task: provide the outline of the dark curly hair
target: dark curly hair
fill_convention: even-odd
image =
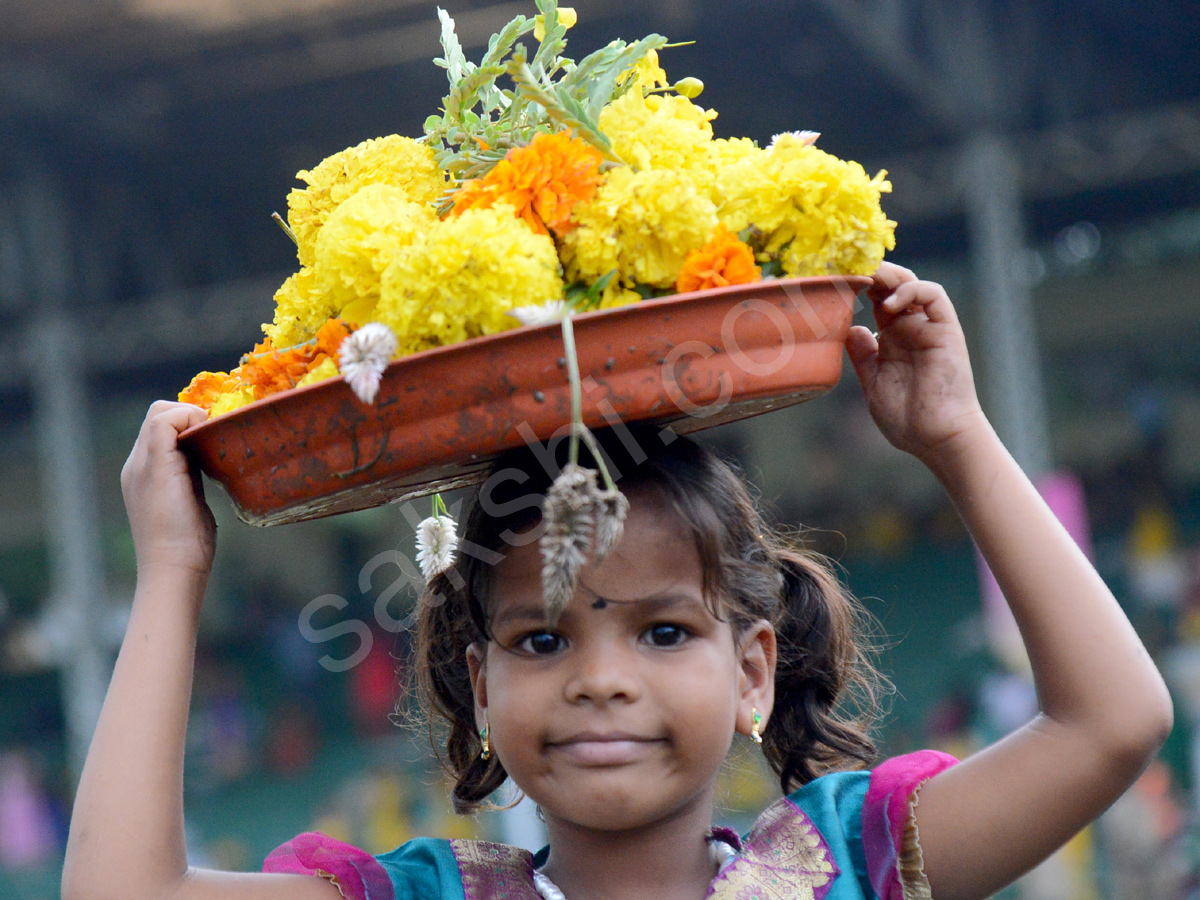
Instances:
[[[823,559],[766,526],[739,472],[692,440],[650,427],[623,426],[596,432],[603,455],[621,488],[653,487],[690,528],[702,564],[705,593],[718,616],[729,620],[736,635],[756,620],[765,619],[776,628],[778,651],[774,707],[763,735],[763,750],[785,794],[829,770],[864,767],[876,757],[869,734],[880,678],[869,659],[865,614]],[[466,658],[468,645],[487,642],[490,589],[498,553],[540,521],[540,500],[565,461],[567,440],[551,446],[522,447],[502,455],[477,493],[462,534],[463,548],[454,571],[435,578],[420,598],[415,669],[418,691],[436,749],[454,783],[452,798],[457,812],[472,812],[508,778],[496,756],[483,761]],[[581,463],[595,465],[581,446]],[[449,724],[448,734],[436,727],[439,718]]]

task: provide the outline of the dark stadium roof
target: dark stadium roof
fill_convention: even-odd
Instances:
[[[128,302],[174,290],[285,272],[295,266],[289,245],[268,217],[284,205],[296,171],[351,143],[389,132],[416,134],[443,94],[444,74],[430,62],[438,52],[435,3],[410,0],[0,0],[0,186],[0,244],[23,226],[21,204],[30,184],[53,184],[72,218],[81,271],[92,276],[86,302]],[[1134,4],[1131,0],[1080,0],[1025,3],[900,0],[661,0],[576,0],[581,22],[571,33],[571,50],[580,55],[617,35],[631,37],[654,31],[694,44],[665,51],[664,63],[672,76],[696,75],[709,85],[701,100],[719,110],[717,133],[767,139],[777,130],[818,129],[826,150],[891,170],[897,190],[886,207],[901,223],[899,253],[925,257],[960,254],[966,248],[955,200],[955,158],[965,136],[982,127],[1010,137],[1024,160],[1029,226],[1035,240],[1084,217],[1103,223],[1200,204],[1200,19],[1191,3]],[[530,2],[446,2],[476,56],[489,34],[515,14],[536,12]],[[18,263],[9,260],[0,301],[0,320],[17,325],[29,305]]]

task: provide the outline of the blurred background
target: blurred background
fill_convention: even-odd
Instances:
[[[1027,898],[1200,898],[1200,341],[1200,19],[1190,2],[932,0],[578,0],[570,55],[655,31],[689,44],[662,53],[669,75],[701,77],[717,134],[767,141],[780,130],[815,129],[825,150],[889,171],[895,190],[883,207],[899,224],[893,259],[945,284],[961,310],[989,415],[1119,597],[1172,685],[1178,724],[1160,759],[1102,820],[1004,896]],[[227,370],[258,340],[276,288],[296,267],[292,246],[271,220],[302,170],[350,144],[392,132],[416,136],[444,93],[435,5],[424,0],[0,0],[0,372],[0,897],[55,898],[74,784],[122,635],[135,574],[118,473],[150,401],[175,395],[200,369]],[[337,629],[354,618],[369,623],[386,574],[360,584],[365,565],[390,547],[411,547],[412,527],[394,507],[266,530],[238,523],[219,488],[208,485],[222,538],[202,624],[187,766],[189,844],[196,864],[255,870],[276,844],[313,827],[379,852],[417,834],[539,840],[530,813],[453,818],[426,741],[388,721],[407,660],[407,633]],[[807,544],[831,555],[882,626],[882,665],[898,689],[878,735],[887,754],[930,745],[963,755],[1021,723],[1035,707],[1022,656],[968,538],[932,477],[877,435],[849,372],[836,391],[812,403],[704,433],[701,439],[743,466],[776,521],[805,527]],[[723,781],[724,818],[742,824],[773,795],[755,755],[739,747]],[[533,2],[446,2],[469,54],[478,59],[490,34]],[[308,605],[327,594],[344,599],[343,609]]]

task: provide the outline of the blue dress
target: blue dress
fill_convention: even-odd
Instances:
[[[767,807],[744,837],[717,830],[717,836],[733,844],[740,852],[713,880],[706,900],[918,900],[930,897],[920,869],[920,857],[912,824],[911,799],[924,781],[956,762],[951,756],[929,750],[887,760],[872,771],[828,773]],[[546,850],[536,856],[525,850],[493,842],[418,838],[377,857],[318,833],[305,833],[276,849],[266,860],[263,871],[300,873],[328,878],[350,900],[541,900],[532,880],[533,869],[544,861]]]

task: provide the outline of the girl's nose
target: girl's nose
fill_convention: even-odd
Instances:
[[[587,702],[598,704],[614,702],[633,702],[641,695],[637,654],[619,646],[618,642],[595,639],[583,642],[574,652],[573,664],[564,687],[566,698],[570,703]]]

